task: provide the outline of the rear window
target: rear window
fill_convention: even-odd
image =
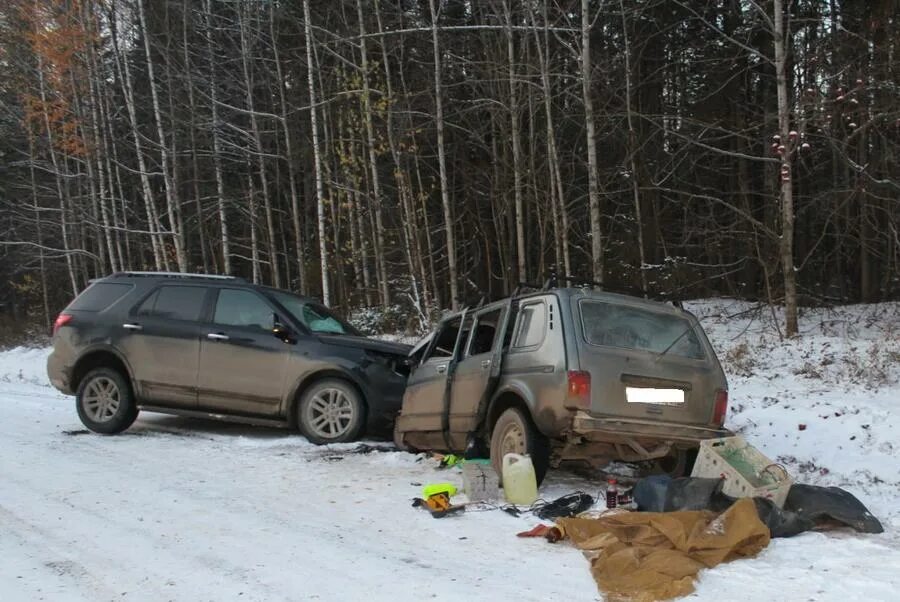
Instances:
[[[545,333],[546,313],[546,307],[543,301],[522,306],[519,316],[519,326],[513,346],[514,348],[529,347],[539,345],[543,341]]]
[[[695,359],[705,359],[705,354],[702,345],[689,320],[677,316],[645,310],[633,307],[618,305],[595,301],[581,301],[580,306],[584,336],[587,342],[594,345],[648,351],[658,353],[668,350],[668,354]]]
[[[121,298],[132,289],[132,284],[98,282],[93,284],[79,295],[69,306],[68,309],[83,311],[89,311],[98,312],[106,309]]]
[[[202,287],[176,286],[162,286],[143,302],[138,310],[137,315],[189,321],[197,321],[202,311],[206,289]]]

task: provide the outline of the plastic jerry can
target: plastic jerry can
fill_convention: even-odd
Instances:
[[[511,453],[507,453],[503,458],[502,465],[502,481],[505,498],[509,503],[519,505],[531,505],[538,497],[536,477],[533,464],[529,456]]]

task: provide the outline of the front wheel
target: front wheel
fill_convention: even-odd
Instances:
[[[508,408],[500,416],[494,426],[491,437],[490,457],[492,464],[498,475],[502,476],[502,468],[503,458],[507,453],[526,454],[530,456],[534,467],[537,484],[541,484],[549,467],[550,453],[550,446],[548,438],[539,431],[530,418],[520,408]]]
[[[127,379],[119,372],[110,368],[98,368],[91,371],[81,380],[76,395],[76,406],[79,417],[84,425],[91,431],[103,434],[116,434],[129,428],[137,418],[138,410]]]
[[[340,443],[356,440],[362,431],[364,423],[365,409],[361,396],[355,388],[345,381],[338,379],[325,379],[314,383],[304,392],[299,402],[298,413],[298,425],[301,432],[310,441],[315,444]]]

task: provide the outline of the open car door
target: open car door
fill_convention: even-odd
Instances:
[[[462,451],[470,444],[481,425],[489,403],[498,384],[501,371],[506,335],[513,307],[513,299],[476,310],[468,342],[462,349],[451,380],[448,408],[449,446],[453,451]]]
[[[411,447],[417,449],[446,449],[445,434],[446,399],[456,360],[461,355],[461,346],[465,344],[468,332],[464,327],[467,315],[467,310],[441,320],[426,348],[418,365],[412,369],[403,398],[402,408],[395,429],[395,441],[402,447]]]

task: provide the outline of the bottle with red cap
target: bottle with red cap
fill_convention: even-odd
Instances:
[[[618,494],[617,482],[615,478],[609,476],[606,491],[606,506],[608,509],[617,508]]]

